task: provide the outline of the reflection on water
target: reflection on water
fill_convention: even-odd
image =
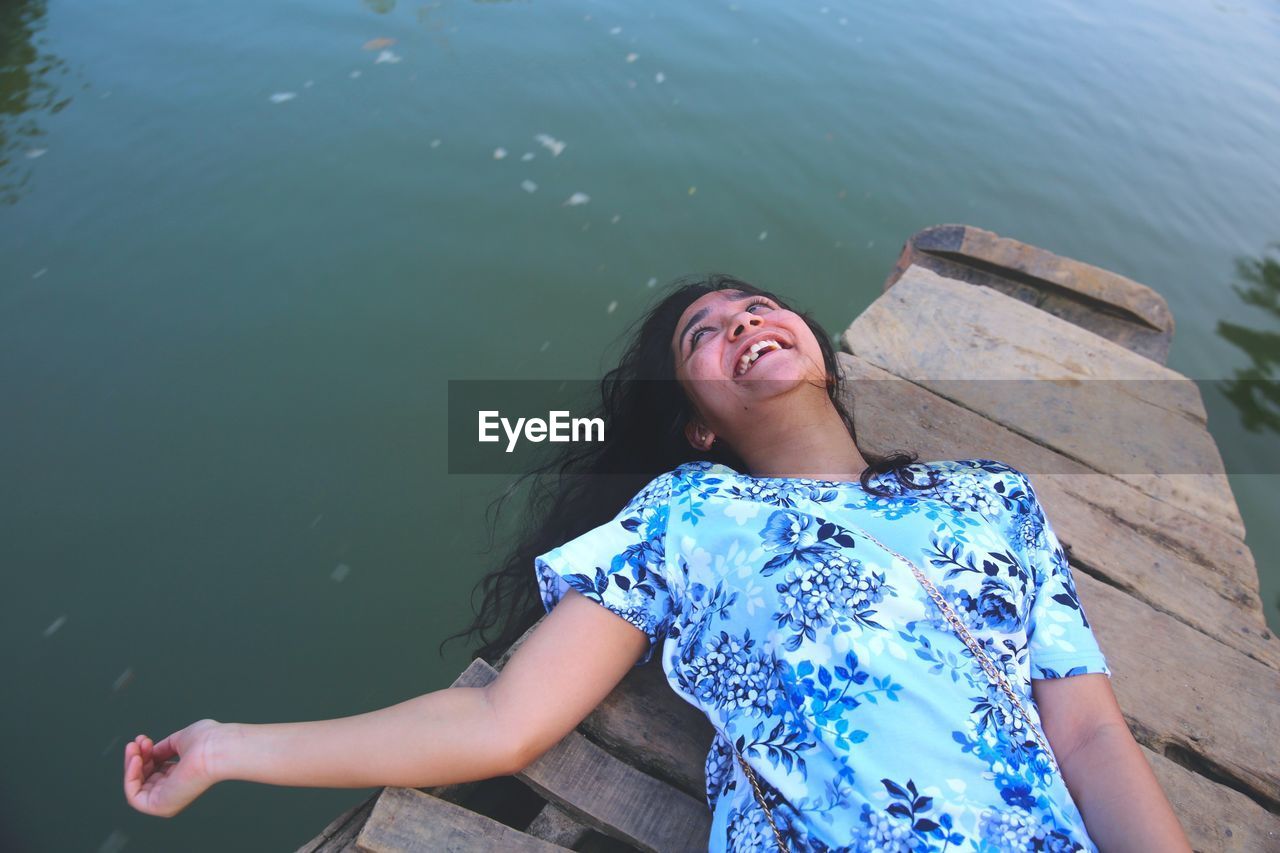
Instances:
[[[1270,431],[1280,434],[1280,377],[1275,376],[1275,369],[1280,363],[1280,331],[1264,328],[1253,328],[1220,320],[1216,330],[1219,335],[1244,351],[1252,361],[1251,366],[1235,369],[1234,378],[1219,383],[1223,394],[1239,410],[1242,425],[1251,432]],[[1261,258],[1239,258],[1236,262],[1237,278],[1248,284],[1246,288],[1236,284],[1232,287],[1245,303],[1258,307],[1269,313],[1273,320],[1280,320],[1280,261],[1273,257],[1265,256]],[[1269,245],[1280,250],[1280,240]]]
[[[0,2],[0,203],[13,204],[20,199],[29,180],[33,163],[47,152],[41,143],[44,135],[37,119],[42,113],[55,114],[72,102],[70,97],[59,99],[59,81],[66,73],[66,63],[42,49],[36,40],[44,26],[48,3],[43,0]]]

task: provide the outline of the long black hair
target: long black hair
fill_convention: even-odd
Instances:
[[[746,473],[746,463],[722,440],[705,453],[690,447],[683,430],[693,413],[688,400],[675,379],[675,360],[670,345],[678,319],[691,304],[707,293],[727,290],[770,299],[785,309],[792,310],[779,296],[731,276],[717,274],[675,281],[649,312],[632,325],[628,344],[618,364],[601,379],[599,407],[588,416],[604,419],[604,441],[565,445],[551,460],[520,477],[508,490],[491,504],[487,515],[492,539],[503,505],[527,480],[530,485],[522,527],[516,534],[516,543],[502,565],[481,579],[472,593],[483,597],[475,620],[469,627],[441,642],[473,635],[480,643],[474,655],[493,662],[544,613],[534,571],[535,558],[614,518],[644,485],[659,475],[692,460],[709,460]],[[896,452],[883,457],[863,452],[868,465],[859,478],[865,490],[887,497],[893,493],[870,478],[892,471],[905,488],[929,488],[901,475],[901,469],[917,460],[915,453]],[[831,337],[809,314],[797,312],[811,329],[821,349],[827,377],[827,391],[852,438],[857,442],[853,417],[838,401],[840,374]]]

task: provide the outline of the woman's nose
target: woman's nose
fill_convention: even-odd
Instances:
[[[761,325],[762,321],[758,315],[743,311],[739,315],[734,317],[731,324],[730,340],[735,340],[742,336],[749,328],[753,328]]]

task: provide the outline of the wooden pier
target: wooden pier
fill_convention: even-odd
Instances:
[[[1005,461],[1028,474],[1070,559],[1079,594],[1113,674],[1112,684],[1125,716],[1197,851],[1280,851],[1280,642],[1265,625],[1255,565],[1198,389],[1192,381],[1165,367],[1174,321],[1160,294],[1130,279],[971,227],[946,225],[920,231],[908,241],[880,296],[845,332],[839,358],[861,448],[873,453],[912,449],[923,460],[987,458]],[[656,655],[652,664],[634,670],[574,732],[514,777],[428,790],[386,788],[337,818],[298,853],[429,851],[705,851],[711,822],[704,798],[703,764],[713,731],[703,716],[669,690]],[[454,683],[477,687],[496,677],[498,670],[477,659]]]

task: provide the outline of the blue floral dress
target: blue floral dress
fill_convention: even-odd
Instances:
[[[543,603],[549,612],[571,586],[647,633],[651,646],[639,663],[647,663],[660,639],[662,667],[674,691],[707,715],[717,732],[706,760],[706,796],[713,813],[709,850],[751,851],[777,849],[772,832],[729,743],[751,764],[786,842],[794,851],[954,851],[1095,850],[1068,789],[1001,690],[993,686],[904,562],[864,536],[868,533],[924,570],[1007,677],[1032,717],[1031,680],[1110,672],[1081,607],[1064,554],[1025,475],[999,461],[967,460],[917,463],[904,472],[915,483],[938,482],[928,491],[905,489],[891,472],[877,478],[894,496],[878,498],[855,483],[786,478],[754,478],[710,462],[687,463],[653,480],[613,519],[535,560]]]

